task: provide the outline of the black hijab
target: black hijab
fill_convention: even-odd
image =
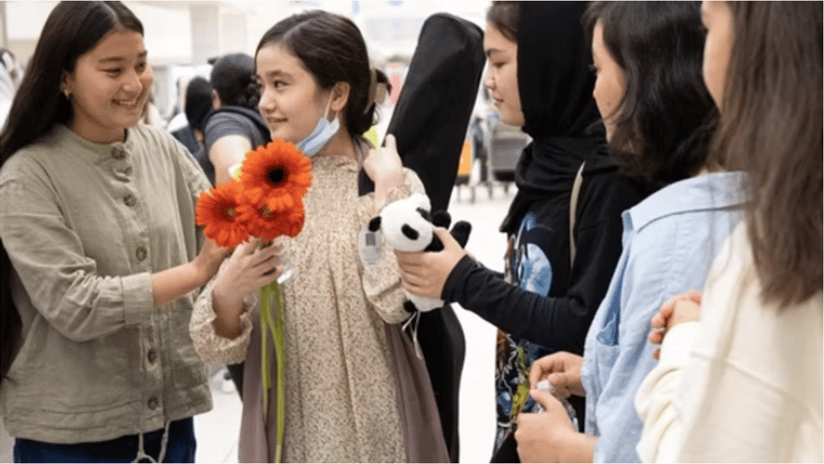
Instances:
[[[537,2],[527,1],[519,3],[520,12],[518,38],[518,86],[525,123],[522,130],[534,139],[523,151],[516,167],[515,178],[518,191],[500,230],[508,234],[514,233],[533,202],[542,201],[555,194],[570,191],[576,174],[583,161],[598,154],[604,155],[605,141],[602,136],[590,135],[591,128],[600,118],[592,95],[595,78],[590,70],[591,54],[589,44],[584,35],[581,19],[586,7],[586,2]]]

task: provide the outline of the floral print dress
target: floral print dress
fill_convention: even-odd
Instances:
[[[294,275],[282,284],[286,343],[285,432],[283,458],[285,462],[400,462],[406,459],[396,396],[396,385],[390,368],[384,324],[402,323],[408,316],[403,307],[404,296],[394,253],[383,243],[379,261],[370,267],[362,264],[357,245],[362,228],[381,210],[371,195],[357,196],[358,165],[354,160],[340,156],[319,156],[312,159],[313,184],[305,197],[306,224],[295,239],[281,237],[284,256],[294,269]],[[215,317],[208,288],[196,302],[190,330],[199,353],[206,362],[235,363],[246,360],[240,457],[242,461],[272,461],[275,423],[273,408],[274,388],[270,394],[270,409],[266,423],[261,423],[261,383],[248,381],[260,378],[260,340],[257,308],[254,304],[243,317],[244,331],[238,338],[231,340],[217,336],[212,325]],[[423,184],[412,171],[406,170],[406,182],[389,193],[387,202],[405,198],[413,192],[423,192]]]

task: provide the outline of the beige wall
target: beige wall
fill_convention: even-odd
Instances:
[[[6,30],[6,26],[5,24],[6,20],[5,7],[5,1],[0,1],[0,46],[7,48]]]

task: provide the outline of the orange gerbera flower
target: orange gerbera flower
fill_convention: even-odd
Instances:
[[[305,217],[304,209],[302,203],[299,199],[291,208],[278,212],[272,212],[266,206],[258,207],[245,201],[238,205],[237,214],[238,220],[246,224],[249,232],[252,236],[260,237],[263,242],[267,242],[281,235],[295,236],[302,230]]]
[[[196,210],[196,221],[198,225],[205,226],[204,234],[222,247],[231,248],[245,241],[248,236],[247,226],[237,218],[238,202],[240,198],[240,183],[232,181],[218,186],[202,193],[198,200]]]
[[[294,237],[298,235],[301,231],[304,225],[305,221],[305,212],[304,207],[302,201],[301,201],[291,210],[290,219],[286,226],[286,230],[285,234],[289,236]]]
[[[281,212],[293,207],[305,194],[312,182],[311,167],[311,162],[291,143],[278,139],[247,154],[241,168],[241,178],[246,198],[259,207],[265,206],[271,212]]]

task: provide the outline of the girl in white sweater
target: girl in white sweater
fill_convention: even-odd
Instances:
[[[750,171],[750,183],[745,190],[751,199],[748,221],[737,228],[716,259],[703,294],[677,295],[652,319],[651,342],[662,343],[659,366],[649,374],[635,398],[638,412],[645,426],[638,452],[644,461],[728,462],[769,462],[822,461],[822,172],[822,4],[818,2],[703,2],[701,14],[707,30],[703,77],[722,115],[714,153],[727,165]]]

